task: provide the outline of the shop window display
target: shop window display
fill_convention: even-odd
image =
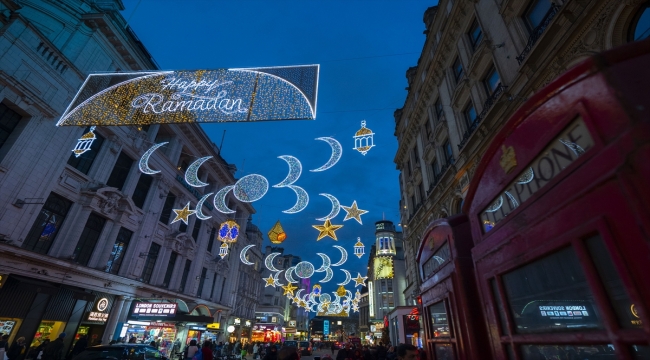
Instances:
[[[20,327],[21,320],[20,319],[12,318],[0,318],[0,333],[5,335],[9,335],[10,336],[10,340],[13,341],[13,340],[11,336],[15,335],[12,332]]]
[[[65,327],[66,323],[59,321],[42,321],[39,326],[37,331],[30,345],[30,348],[34,348],[39,346],[45,339],[52,341],[56,339],[60,333],[64,332]]]

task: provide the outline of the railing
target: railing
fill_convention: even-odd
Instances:
[[[548,26],[559,11],[560,7],[556,4],[552,2],[551,7],[545,16],[542,21],[533,31],[529,38],[526,46],[520,55],[516,57],[519,65],[521,65],[543,33],[544,33]]]
[[[439,174],[434,174],[432,183],[430,182],[428,191],[427,192],[427,196],[429,196],[433,191],[438,184],[439,183],[446,172],[454,162],[453,158],[451,158],[440,170]]]
[[[489,111],[497,101],[497,100],[503,93],[507,87],[502,84],[499,84],[493,93],[488,97],[483,106],[483,110],[481,112],[470,125],[468,129],[464,133],[460,143],[459,142],[458,148],[459,150],[463,148],[480,123],[485,117]]]

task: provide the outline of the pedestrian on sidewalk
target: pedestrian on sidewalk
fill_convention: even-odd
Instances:
[[[64,345],[63,340],[67,334],[61,333],[58,338],[51,342],[43,349],[43,353],[40,360],[59,360],[63,358],[63,351]]]

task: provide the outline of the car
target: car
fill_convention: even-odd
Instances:
[[[299,346],[298,348],[301,355],[302,356],[311,356],[313,352],[312,349],[311,343],[308,341],[301,341],[299,342]]]
[[[290,340],[288,340],[284,342],[282,348],[287,347],[294,347],[298,348],[298,341]]]
[[[87,348],[83,351],[73,358],[73,360],[168,360],[157,349],[147,344],[130,344],[99,345]]]

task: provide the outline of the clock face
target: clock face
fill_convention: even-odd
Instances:
[[[393,262],[391,257],[376,257],[374,260],[374,265],[375,279],[393,279]]]

